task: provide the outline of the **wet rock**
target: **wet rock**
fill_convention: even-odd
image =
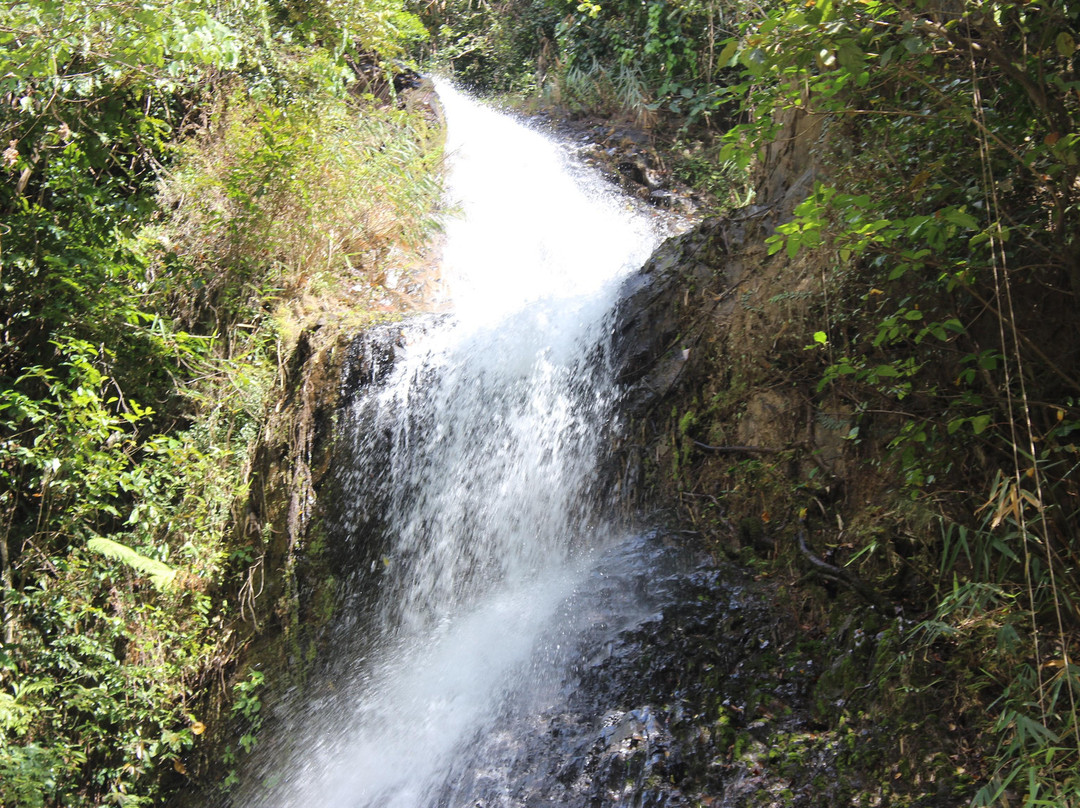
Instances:
[[[445,125],[445,112],[436,92],[434,84],[429,77],[410,72],[408,76],[408,83],[398,88],[399,103],[407,110],[421,114],[431,128],[441,130]]]
[[[393,323],[371,328],[354,338],[349,345],[346,359],[342,371],[340,388],[342,396],[347,400],[353,398],[362,391],[369,389],[369,385],[382,381],[393,368],[397,353],[404,344],[404,333],[400,324]]]
[[[498,721],[477,734],[431,805],[482,808],[555,805],[573,808],[711,806],[718,808],[815,808],[869,804],[951,808],[967,802],[935,784],[881,783],[873,774],[889,744],[888,734],[871,727],[826,731],[814,717],[815,692],[821,672],[811,652],[799,643],[797,626],[785,623],[775,607],[775,591],[739,570],[702,560],[677,537],[655,534],[633,540],[602,564],[590,590],[581,594],[567,607],[590,615],[593,625],[560,660],[545,655],[540,674],[550,687],[522,686],[526,692],[509,693]],[[596,645],[608,645],[606,652],[595,654]]]
[[[593,124],[563,119],[555,122],[545,121],[548,129],[561,140],[571,144],[574,155],[597,169],[614,184],[630,195],[660,209],[676,212],[685,216],[694,216],[699,202],[691,188],[677,182],[663,167],[663,163],[653,146],[649,132],[632,126],[607,123]]]
[[[345,408],[358,398],[368,393],[373,385],[383,382],[393,368],[400,353],[406,350],[412,335],[425,332],[443,319],[446,315],[419,315],[409,318],[408,322],[393,322],[371,327],[355,336],[350,342],[342,365],[339,398],[339,407]]]
[[[724,287],[724,279],[717,276],[717,267],[723,267],[722,255],[727,248],[721,230],[727,225],[721,220],[709,220],[687,233],[668,240],[656,251],[647,264],[624,283],[614,322],[615,352],[622,369],[620,382],[628,386],[628,403],[633,414],[672,390],[683,375],[686,363],[694,359],[694,323],[714,307],[716,292]]]
[[[549,709],[510,697],[501,721],[478,737],[473,753],[463,760],[435,805],[504,806],[556,805],[595,808],[618,805],[670,808],[710,803],[757,771],[762,778],[772,736],[778,727],[797,726],[803,717],[757,716],[763,697],[757,695],[775,652],[763,636],[771,634],[773,618],[758,587],[737,571],[717,568],[699,560],[669,537],[655,535],[637,540],[598,577],[598,589],[586,594],[573,607],[594,615],[597,626],[620,624],[619,611],[636,598],[626,594],[644,585],[639,621],[618,632],[585,631],[586,640],[571,651],[578,661],[566,667]],[[787,694],[796,711],[808,711],[806,687]],[[753,755],[745,748],[734,751],[739,732],[752,733]],[[599,640],[611,644],[609,652],[596,658],[590,646]]]

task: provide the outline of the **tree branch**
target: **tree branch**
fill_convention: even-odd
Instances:
[[[743,453],[756,454],[776,454],[785,451],[784,449],[766,447],[750,446],[715,446],[703,443],[693,439],[693,443],[699,447],[713,452],[731,454]]]
[[[807,545],[805,527],[800,527],[798,534],[798,547],[801,553],[809,562],[816,572],[829,579],[846,586],[861,596],[876,610],[884,614],[893,615],[896,607],[868,584],[844,570],[826,562],[814,554]]]

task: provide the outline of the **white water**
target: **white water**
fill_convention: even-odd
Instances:
[[[375,408],[377,429],[391,433],[390,466],[357,474],[351,495],[361,501],[376,489],[389,493],[386,520],[391,535],[382,566],[377,614],[359,621],[372,639],[363,658],[349,661],[334,678],[332,697],[300,706],[236,800],[248,808],[428,806],[461,748],[491,719],[502,695],[543,672],[532,662],[540,636],[558,636],[560,607],[584,581],[592,552],[611,538],[594,503],[597,468],[614,415],[615,390],[607,352],[608,320],[620,279],[644,262],[659,239],[652,225],[596,179],[584,180],[567,166],[561,149],[539,135],[441,85],[438,90],[446,108],[451,159],[450,195],[461,211],[448,225],[443,274],[454,316],[432,328],[412,330],[390,377],[362,406]]]

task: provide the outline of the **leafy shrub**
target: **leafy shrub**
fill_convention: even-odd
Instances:
[[[302,288],[322,272],[337,284],[374,283],[393,250],[422,240],[437,193],[434,150],[420,122],[400,112],[347,105],[345,51],[378,48],[392,57],[423,32],[398,1],[318,4],[318,14],[291,28],[286,8],[252,0],[216,9],[184,0],[94,3],[29,1],[0,10],[0,135],[4,144],[0,167],[0,514],[0,805],[149,805],[184,780],[185,760],[206,728],[196,705],[235,659],[236,608],[226,597],[262,547],[237,547],[233,510],[248,486],[249,455],[260,433],[280,360],[270,317],[277,294]],[[218,129],[181,145],[203,115]],[[167,176],[180,191],[160,191]]]
[[[730,132],[725,157],[750,162],[783,122],[801,114],[828,122],[822,181],[770,241],[772,252],[815,251],[831,269],[822,274],[818,329],[804,341],[823,360],[821,391],[830,390],[854,402],[858,423],[850,436],[881,435],[899,494],[938,514],[946,541],[925,537],[911,564],[938,581],[936,618],[924,625],[928,643],[951,643],[957,674],[967,681],[966,666],[976,666],[991,719],[982,725],[1000,740],[977,804],[994,804],[1024,792],[1026,805],[1050,804],[1076,792],[1076,767],[1080,754],[1076,667],[1071,660],[1079,623],[1080,582],[1076,575],[1075,405],[1080,349],[1073,313],[1078,278],[1073,258],[1080,229],[1075,131],[1080,110],[1074,90],[1077,32],[1075,3],[1052,1],[1031,3],[780,3],[725,44],[722,58],[744,69],[747,123]]]

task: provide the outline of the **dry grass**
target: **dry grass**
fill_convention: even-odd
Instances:
[[[176,168],[162,188],[162,205],[173,212],[159,239],[174,256],[174,292],[181,318],[191,324],[210,321],[219,326],[260,317],[268,299],[300,301],[299,310],[320,308],[304,300],[334,298],[334,305],[382,309],[407,306],[420,287],[413,277],[423,275],[431,263],[425,252],[436,230],[440,192],[437,137],[418,115],[333,99],[315,108],[282,108],[234,98],[216,109],[207,126],[184,145]]]

